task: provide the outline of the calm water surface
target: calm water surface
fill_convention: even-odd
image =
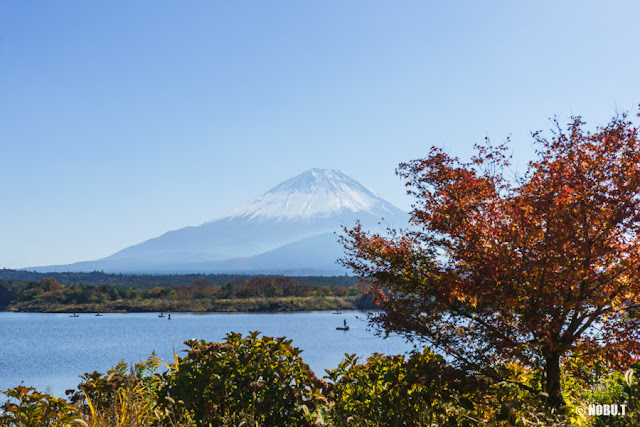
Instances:
[[[104,372],[121,360],[131,363],[145,359],[154,350],[162,359],[171,360],[174,349],[179,352],[185,348],[183,341],[193,338],[220,342],[229,331],[240,332],[259,331],[265,335],[278,337],[285,336],[293,340],[293,345],[303,350],[302,357],[319,376],[324,376],[324,369],[335,368],[346,352],[365,357],[373,353],[399,354],[411,350],[412,346],[399,337],[391,337],[387,340],[374,336],[367,326],[364,313],[349,311],[339,315],[323,312],[258,314],[238,313],[219,313],[205,314],[175,313],[170,320],[158,317],[156,313],[105,314],[100,317],[88,313],[71,319],[68,314],[10,313],[0,312],[0,391],[21,384],[44,390],[48,388],[54,395],[63,396],[66,389],[75,387],[79,382],[79,374],[95,371]],[[335,330],[336,326],[342,326],[344,318],[352,328],[347,332]]]

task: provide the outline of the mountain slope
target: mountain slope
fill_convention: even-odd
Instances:
[[[177,274],[195,271],[203,273],[216,273],[233,274],[237,273],[250,274],[320,275],[342,275],[348,271],[336,262],[339,258],[343,257],[343,248],[338,242],[338,237],[333,233],[324,233],[299,240],[252,257],[239,257],[226,260],[184,264],[175,266],[169,265],[164,266],[158,272]]]
[[[353,226],[358,219],[367,228],[379,228],[378,222],[383,218],[390,224],[406,224],[406,214],[402,211],[341,171],[321,169],[312,169],[281,183],[257,198],[237,208],[218,218],[196,227],[187,227],[169,232],[157,237],[127,248],[103,259],[59,266],[35,267],[35,271],[85,271],[102,270],[110,272],[215,271],[201,268],[218,266],[221,272],[238,262],[240,258],[253,258],[251,269],[268,269],[261,260],[269,258],[283,269],[288,258],[293,269],[305,269],[305,262],[312,266],[313,250],[306,246],[307,261],[281,253],[281,263],[267,256],[268,252],[311,237],[341,231],[341,226]],[[324,253],[334,255],[335,251],[323,243],[317,247],[317,254]],[[227,264],[214,262],[227,260]]]

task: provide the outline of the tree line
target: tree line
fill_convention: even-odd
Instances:
[[[15,279],[30,282],[39,281],[45,278],[55,278],[60,284],[69,285],[79,283],[87,285],[95,285],[110,284],[138,288],[169,287],[188,287],[196,280],[202,279],[206,280],[212,285],[223,286],[232,281],[245,280],[265,275],[237,274],[204,274],[200,273],[186,274],[133,274],[107,273],[103,271],[83,272],[48,272],[44,273],[32,271],[7,269],[3,267],[0,271],[0,279],[9,280]],[[289,276],[295,281],[303,281],[314,286],[321,286],[325,285],[334,286],[347,286],[356,285],[358,277],[345,275],[343,276]],[[281,277],[275,275],[271,277]]]
[[[89,304],[102,304],[120,301],[169,301],[234,299],[292,297],[327,297],[331,296],[342,297],[362,296],[363,292],[361,286],[326,285],[316,286],[304,281],[295,281],[292,277],[270,276],[268,277],[255,277],[244,280],[236,276],[222,286],[212,284],[205,278],[194,279],[188,286],[157,286],[150,288],[140,288],[110,284],[90,285],[79,283],[65,285],[50,277],[36,281],[10,280],[0,279],[0,309],[14,305],[45,306]]]

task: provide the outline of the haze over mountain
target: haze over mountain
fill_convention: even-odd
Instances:
[[[86,271],[103,270],[107,272],[137,273],[200,272],[275,274],[341,274],[346,271],[334,261],[343,255],[335,233],[341,231],[341,226],[353,226],[359,219],[365,228],[380,231],[384,228],[378,224],[383,218],[387,224],[406,225],[407,214],[341,171],[325,169],[311,169],[280,184],[258,197],[220,217],[200,225],[167,232],[160,236],[126,248],[108,257],[93,261],[87,261],[66,265],[31,267],[26,269],[38,271]]]

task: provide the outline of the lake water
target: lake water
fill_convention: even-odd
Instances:
[[[154,350],[164,360],[172,360],[173,350],[179,351],[186,348],[183,341],[193,338],[219,342],[231,331],[243,333],[258,331],[265,335],[277,337],[284,336],[293,340],[293,346],[303,349],[302,358],[320,378],[324,375],[324,369],[335,368],[346,352],[365,357],[373,353],[400,354],[411,350],[412,346],[399,337],[391,337],[387,340],[376,336],[369,330],[365,315],[355,310],[337,315],[325,312],[279,313],[267,314],[233,313],[211,313],[205,314],[173,313],[170,320],[158,317],[157,313],[105,314],[99,317],[92,314],[81,314],[76,318],[70,318],[68,314],[14,313],[0,312],[0,391],[22,384],[35,387],[42,391],[48,388],[52,394],[63,397],[66,389],[75,387],[80,382],[79,375],[94,371],[104,372],[121,360],[131,363],[146,359]],[[352,329],[346,332],[334,329],[343,323],[344,318]]]

